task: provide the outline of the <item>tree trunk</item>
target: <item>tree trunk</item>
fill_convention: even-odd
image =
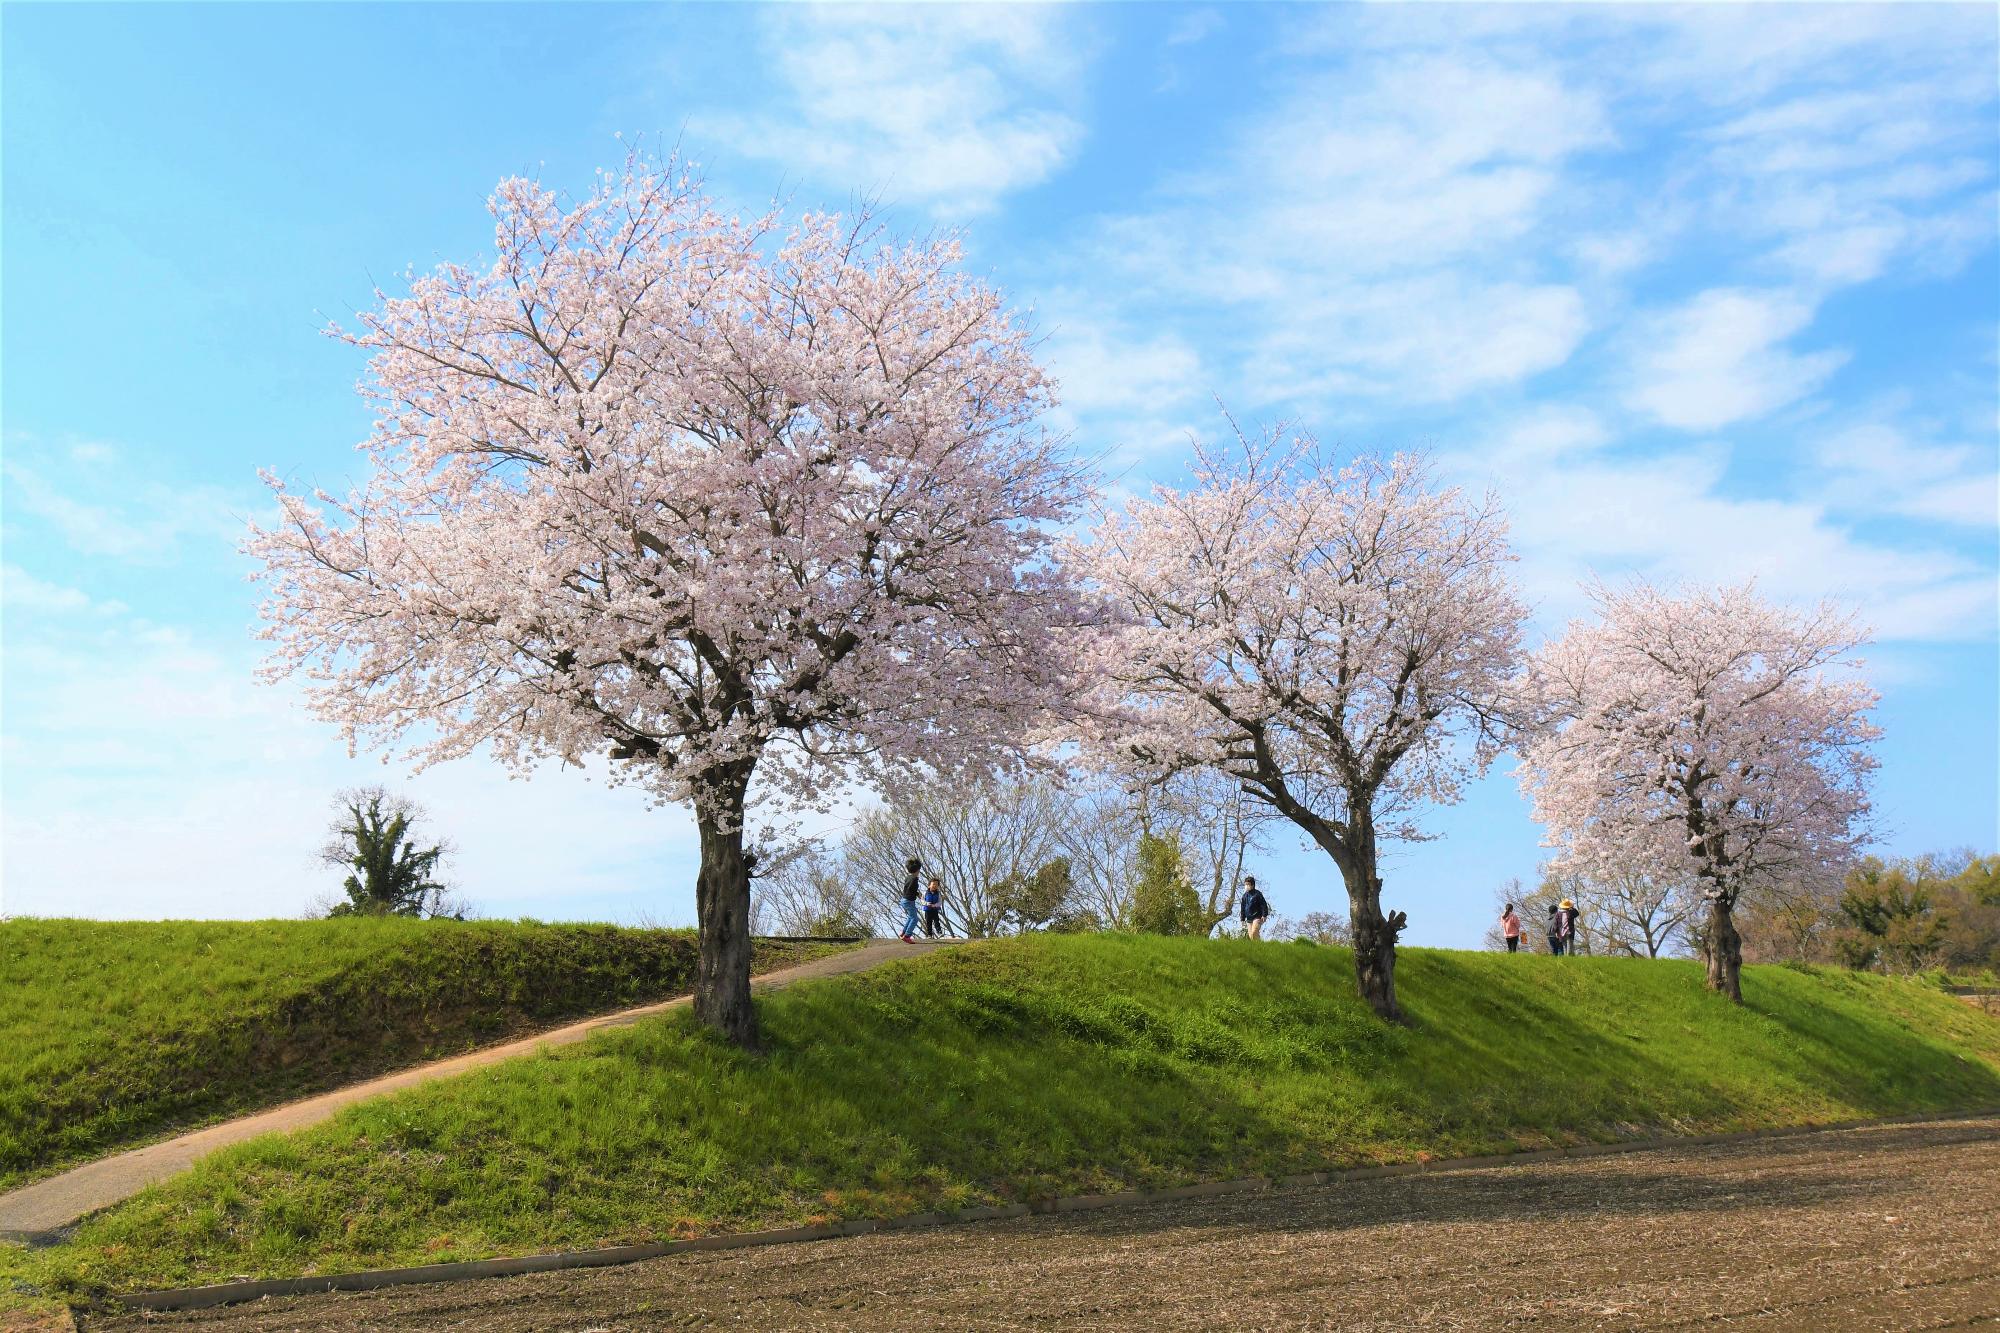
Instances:
[[[742,1049],[756,1049],[758,1036],[751,994],[750,874],[744,851],[744,796],[747,782],[733,784],[708,801],[695,801],[701,856],[696,888],[700,955],[693,1003],[696,1016]]]
[[[1364,816],[1349,821],[1356,835],[1350,842],[1342,868],[1350,904],[1350,925],[1359,994],[1382,1019],[1399,1022],[1404,1019],[1395,996],[1394,975],[1396,943],[1408,917],[1400,911],[1384,916],[1381,906],[1381,881],[1377,873],[1377,855],[1371,828]]]
[[[1364,894],[1349,886],[1351,932],[1358,989],[1362,997],[1381,1018],[1399,1022],[1404,1018],[1395,996],[1394,973],[1396,943],[1407,916],[1398,911],[1385,918],[1379,906],[1380,881],[1375,879],[1372,891]]]
[[[1718,895],[1710,899],[1707,926],[1703,934],[1703,950],[1708,988],[1725,996],[1741,1005],[1740,972],[1742,961],[1741,938],[1733,923],[1733,899],[1731,895]]]
[[[1342,874],[1350,901],[1349,923],[1359,994],[1381,1018],[1400,1023],[1404,1018],[1395,997],[1394,968],[1397,939],[1407,923],[1407,915],[1400,911],[1384,915],[1381,908],[1381,881],[1377,874],[1377,851],[1370,804],[1350,790],[1346,822],[1336,823],[1319,817],[1291,796],[1273,762],[1266,753],[1260,757],[1261,775],[1254,779],[1263,798],[1303,830],[1328,854]]]

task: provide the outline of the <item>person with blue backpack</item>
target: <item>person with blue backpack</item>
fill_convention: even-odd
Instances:
[[[1247,939],[1260,939],[1262,929],[1270,913],[1269,903],[1258,887],[1254,876],[1246,876],[1243,881],[1244,889],[1239,905],[1239,913]]]

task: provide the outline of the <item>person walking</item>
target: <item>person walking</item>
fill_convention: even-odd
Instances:
[[[1553,952],[1559,956],[1566,953],[1573,954],[1575,949],[1575,932],[1578,913],[1573,900],[1566,898],[1560,901],[1551,918]]]
[[[1507,902],[1504,906],[1500,922],[1507,951],[1512,954],[1518,951],[1521,935],[1521,923],[1513,902]]]
[[[905,917],[899,937],[905,942],[913,942],[919,921],[919,882],[921,863],[917,857],[910,857],[906,863],[907,873],[903,888],[903,898]]]
[[[1261,931],[1270,913],[1268,902],[1258,887],[1254,876],[1246,876],[1243,881],[1244,890],[1240,901],[1239,912],[1247,937],[1254,940],[1261,939]]]
[[[942,934],[941,915],[941,879],[932,875],[923,896],[923,925],[926,938],[937,938]]]

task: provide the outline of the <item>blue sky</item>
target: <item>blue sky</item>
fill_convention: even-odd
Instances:
[[[402,764],[352,758],[280,688],[255,684],[254,597],[234,542],[265,503],[255,469],[341,486],[367,428],[355,354],[319,332],[410,266],[486,254],[485,195],[509,173],[580,190],[634,138],[682,146],[732,205],[840,208],[876,196],[902,229],[963,228],[971,264],[1032,310],[1065,397],[1060,422],[1123,490],[1181,477],[1189,432],[1215,433],[1217,396],[1247,419],[1293,418],[1345,448],[1430,450],[1465,484],[1495,487],[1509,511],[1540,633],[1575,613],[1587,575],[1758,580],[1775,598],[1851,600],[1878,632],[1869,667],[1883,693],[1878,837],[1889,852],[1999,843],[2000,257],[1995,244],[2000,22],[1993,7],[1204,7],[11,6],[4,8],[4,286],[0,629],[0,910],[106,916],[292,915],[332,885],[310,857],[333,789],[382,779],[422,797],[457,844],[464,891],[493,915],[690,921],[694,840],[688,817],[570,771],[518,782],[475,760],[407,778]],[[1389,864],[1387,898],[1410,912],[1412,943],[1475,944],[1495,884],[1535,873],[1539,836],[1503,766]],[[1278,837],[1264,867],[1280,912],[1335,904],[1330,867]]]

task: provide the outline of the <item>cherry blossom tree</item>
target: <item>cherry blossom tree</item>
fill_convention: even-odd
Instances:
[[[1254,442],[1237,433],[1241,462],[1199,446],[1191,490],[1158,489],[1105,522],[1079,556],[1124,623],[1100,638],[1092,671],[1101,691],[1086,719],[1086,735],[1128,762],[1165,772],[1203,765],[1219,770],[1325,850],[1346,883],[1359,992],[1381,1016],[1400,1019],[1393,979],[1395,946],[1408,914],[1384,911],[1377,855],[1384,838],[1421,836],[1413,817],[1428,803],[1450,803],[1497,752],[1498,704],[1518,669],[1523,609],[1509,579],[1505,521],[1491,500],[1475,502],[1438,482],[1425,462],[1410,456],[1333,465],[1308,438],[1286,444],[1280,431]]]
[[[613,777],[693,808],[700,836],[698,1015],[741,1045],[756,1042],[749,988],[747,813],[760,802],[824,803],[839,784],[925,772],[950,778],[1008,766],[1029,723],[1065,688],[1060,631],[1082,605],[1052,555],[1052,532],[1077,514],[1085,493],[1059,442],[1037,426],[1053,392],[997,292],[960,274],[951,240],[895,245],[874,224],[812,214],[788,229],[721,216],[679,166],[635,156],[574,203],[521,178],[502,182],[492,200],[495,259],[483,266],[443,265],[335,334],[373,354],[364,388],[378,410],[365,484],[344,498],[298,495],[271,478],[284,519],[247,540],[266,580],[270,675],[303,674],[313,708],[355,742],[404,743],[419,766],[465,755],[483,745],[512,768],[606,757]]]
[[[1706,905],[1702,939],[1709,987],[1740,1002],[1741,941],[1731,914],[1746,893],[1816,877],[1838,878],[1857,845],[1875,760],[1868,746],[1880,733],[1867,719],[1878,695],[1851,672],[1848,656],[1865,636],[1830,604],[1802,614],[1771,605],[1749,585],[1671,593],[1636,581],[1623,589],[1594,588],[1597,621],[1576,624],[1533,656],[1530,675],[1541,718],[1524,748],[1520,780],[1558,853],[1556,868],[1604,878],[1639,871],[1665,881],[1692,876]]]

